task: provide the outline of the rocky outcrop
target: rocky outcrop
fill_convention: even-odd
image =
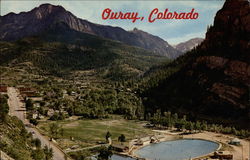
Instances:
[[[209,56],[203,56],[198,58],[197,58],[193,64],[193,68],[199,65],[200,64],[205,64],[208,68],[212,69],[217,68],[224,68],[226,63],[228,62],[228,59],[222,58],[223,57]]]
[[[250,64],[248,63],[247,63],[240,61],[231,61],[228,63],[228,67],[227,67],[224,72],[226,76],[227,75],[235,79],[237,79],[242,82],[245,83],[245,84],[250,86]]]
[[[250,85],[250,64],[248,63],[236,60],[230,60],[226,58],[219,57],[213,56],[204,56],[197,58],[196,61],[195,61],[192,66],[194,68],[198,66],[198,65],[205,64],[206,67],[210,69],[217,69],[223,70],[223,73],[227,76],[229,76],[234,79],[237,79],[242,82],[248,84],[246,85]]]
[[[208,50],[225,49],[229,47],[231,48],[232,53],[225,54],[223,55],[229,58],[236,58],[242,60],[250,59],[250,11],[249,2],[246,0],[227,0],[224,5],[222,9],[217,12],[214,22],[214,25],[210,27],[206,35],[206,39],[202,44],[201,49]]]
[[[89,22],[89,21],[78,18],[71,13],[67,11],[61,6],[56,6],[49,4],[44,4],[28,12],[22,12],[18,14],[12,13],[0,17],[0,40],[6,40],[10,41],[19,39],[27,36],[36,35],[50,28],[53,24],[54,27],[56,23],[63,23],[69,26],[69,28],[79,32],[87,33],[110,39],[119,41],[129,45],[136,46],[150,50],[155,52],[155,54],[170,57],[168,58],[173,58],[177,57],[181,53],[175,49],[165,41],[158,37],[142,31],[137,30],[131,31],[127,31],[119,27],[115,27],[96,24]]]
[[[152,50],[156,53],[161,53],[166,52],[168,53],[168,57],[172,58],[176,58],[181,55],[183,53],[173,48],[172,46],[162,39],[156,36],[155,36],[143,31],[136,28],[135,28],[131,31],[130,32],[134,34],[141,39],[145,40],[140,42],[139,46],[147,49]]]
[[[206,77],[205,81],[201,79],[199,80],[204,82],[199,84],[205,85],[203,84],[207,83],[207,90],[233,105],[246,109],[248,107],[249,103],[247,99],[249,93],[249,89],[248,86],[250,86],[250,64],[236,60],[230,60],[225,58],[213,56],[203,56],[196,59],[195,63],[193,63],[191,71],[192,70],[193,72],[197,72],[197,68],[202,66],[202,65],[206,67],[208,73],[209,72],[219,72],[220,74],[220,78],[210,82],[208,81],[213,78],[212,75],[208,75],[205,73]],[[190,75],[188,76],[194,76],[192,75],[188,74]]]
[[[215,94],[219,96],[218,97],[232,104],[233,105],[237,106],[243,109],[246,109],[246,105],[248,104],[243,104],[245,103],[241,100],[244,95],[248,93],[247,89],[242,87],[237,87],[228,85],[221,83],[214,83],[211,88],[210,91]]]

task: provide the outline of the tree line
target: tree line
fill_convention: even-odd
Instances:
[[[219,125],[221,124],[209,124],[205,121],[196,121],[194,122],[187,120],[187,116],[185,115],[184,114],[181,118],[177,113],[172,114],[170,111],[162,113],[161,110],[157,110],[153,115],[149,114],[148,113],[147,117],[151,123],[157,127],[164,127],[171,128],[175,128],[182,131],[185,130],[192,132],[209,131],[219,133],[228,134],[232,134],[243,138],[247,138],[250,137],[250,131],[248,130],[243,130],[245,129],[238,130],[234,127]]]

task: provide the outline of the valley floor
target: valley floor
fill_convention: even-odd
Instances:
[[[73,150],[70,148],[77,148],[76,151],[80,148],[86,148],[95,146],[101,143],[106,143],[105,136],[108,131],[112,134],[112,143],[119,143],[118,138],[121,134],[125,135],[127,142],[138,137],[143,137],[154,133],[151,130],[143,127],[147,123],[142,121],[130,120],[126,120],[121,116],[116,115],[112,115],[109,119],[77,119],[77,117],[61,121],[57,121],[56,123],[63,127],[64,132],[63,136],[59,137],[57,141],[62,148],[67,151]],[[49,126],[55,122],[51,121],[45,121],[39,123],[38,127],[41,132],[46,135],[49,135]],[[127,143],[124,144],[127,145]]]
[[[180,138],[195,139],[201,139],[213,141],[217,142],[221,144],[220,151],[229,151],[233,154],[234,160],[244,160],[248,159],[249,155],[249,141],[241,139],[241,146],[230,145],[227,143],[235,137],[228,135],[223,134],[204,131],[200,133],[191,134],[180,136],[176,132],[172,132],[169,130],[154,130],[143,128],[144,123],[132,121],[125,120],[117,115],[114,119],[96,120],[72,120],[57,122],[62,125],[65,130],[65,134],[63,138],[58,139],[58,142],[62,148],[69,152],[74,150],[70,150],[70,146],[76,145],[80,148],[76,149],[76,151],[91,147],[95,147],[98,142],[104,141],[105,133],[108,131],[110,131],[112,135],[113,143],[118,143],[117,139],[120,134],[125,134],[128,139],[130,144],[138,137],[143,137],[144,139],[153,135],[159,135],[161,141],[166,141]],[[143,144],[143,146],[135,147],[128,153],[124,154],[130,156],[135,157],[134,152],[142,147],[146,145],[150,145],[149,141]],[[45,122],[46,123],[40,123],[39,127],[45,135],[48,127],[49,123]],[[69,139],[73,136],[74,140]],[[129,145],[126,142],[125,145]]]
[[[71,117],[66,120],[60,121],[54,121],[58,124],[61,125],[64,130],[64,135],[57,139],[58,146],[66,152],[79,151],[83,149],[89,149],[100,145],[101,144],[105,144],[105,136],[108,130],[112,136],[113,143],[120,144],[118,141],[118,137],[123,133],[126,137],[127,141],[124,145],[130,145],[132,141],[138,138],[149,137],[153,135],[160,135],[161,141],[165,141],[177,138],[182,138],[201,139],[214,141],[222,144],[221,150],[229,151],[233,154],[234,160],[245,160],[249,158],[250,150],[250,142],[246,140],[241,139],[241,145],[239,146],[229,145],[228,142],[234,138],[233,136],[210,132],[204,131],[200,133],[190,134],[181,136],[177,135],[180,133],[173,132],[169,130],[154,130],[143,127],[147,122],[131,120],[125,120],[122,116],[112,115],[107,119],[79,119],[79,117]],[[41,120],[37,128],[26,127],[28,131],[33,133],[33,136],[37,137],[42,140],[42,143],[46,144],[53,148],[54,152],[54,159],[59,159],[64,158],[64,153],[52,143],[48,141],[49,133],[49,128],[50,124],[55,122],[45,119]],[[19,93],[14,87],[9,87],[8,90],[10,111],[10,115],[17,116],[21,120],[28,126],[29,122],[25,119],[25,111],[24,104],[20,101],[19,97]],[[133,152],[143,146],[135,147],[135,148],[131,150],[129,154],[133,156]],[[151,144],[147,142],[142,146]]]

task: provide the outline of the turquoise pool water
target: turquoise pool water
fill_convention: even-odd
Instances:
[[[179,140],[162,142],[157,144],[152,144],[144,147],[136,151],[135,154],[139,157],[154,160],[183,160],[192,158],[204,155],[212,152],[216,150],[219,146],[219,144],[210,141],[200,140],[182,139],[184,140]]]

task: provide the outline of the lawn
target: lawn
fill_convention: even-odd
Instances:
[[[82,147],[91,146],[96,144],[100,141],[105,142],[105,136],[108,130],[111,133],[113,142],[117,142],[118,137],[122,134],[124,134],[127,140],[130,140],[140,136],[145,136],[148,134],[152,133],[150,130],[143,127],[144,122],[132,120],[126,120],[124,119],[120,116],[112,116],[112,118],[106,119],[97,119],[93,120],[87,119],[77,120],[73,120],[57,121],[56,123],[60,124],[64,130],[64,134],[61,138],[56,141],[58,141],[60,146],[64,149],[76,144],[80,145]],[[49,130],[48,132],[49,125],[53,121],[48,121],[50,122],[43,122],[38,125],[39,129],[44,133],[49,136]],[[74,141],[70,140],[70,136],[74,138]]]

